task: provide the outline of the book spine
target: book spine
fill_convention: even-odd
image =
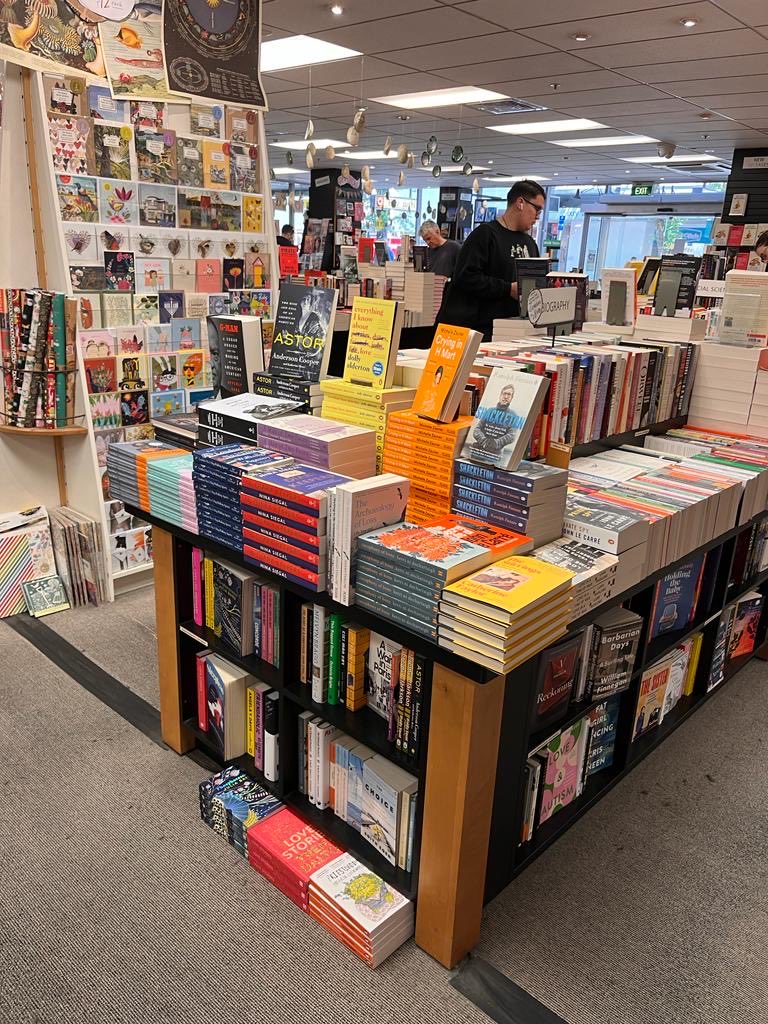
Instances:
[[[254,753],[255,765],[258,770],[264,771],[264,729],[265,707],[265,691],[262,686],[255,691],[255,699],[254,736]]]
[[[201,571],[203,556],[201,548],[193,547],[192,552],[192,579],[193,601],[193,620],[197,626],[203,626],[203,601]]]
[[[301,511],[282,504],[278,504],[265,496],[260,497],[243,489],[241,493],[241,504],[256,510],[262,515],[276,523],[282,523],[296,529],[303,527],[310,533],[317,534],[319,524],[317,515],[312,515],[305,511]]]
[[[298,764],[297,765],[297,787],[300,793],[306,795],[305,765],[306,757],[305,742],[306,744],[307,718],[306,714],[303,713],[298,716],[297,723],[298,732],[297,741]]]
[[[246,753],[255,759],[255,730],[256,708],[256,692],[253,686],[249,686],[246,691]]]
[[[206,660],[205,655],[202,651],[196,658],[197,705],[198,715],[198,726],[203,732],[208,732],[208,717],[206,687]]]
[[[317,703],[326,703],[328,694],[328,654],[327,647],[329,620],[327,609],[323,605],[315,604],[313,612],[312,699]]]
[[[307,602],[301,605],[300,614],[300,645],[299,676],[300,682],[305,685],[307,684],[306,664],[306,655],[308,640],[308,618],[309,606]]]
[[[285,544],[290,544],[317,555],[321,554],[324,543],[322,538],[302,530],[276,524],[259,516],[246,511],[243,515],[243,527],[270,539]]]
[[[205,624],[207,628],[214,629],[215,625],[214,593],[213,576],[213,560],[206,556],[204,560],[205,604]]]
[[[425,661],[422,655],[415,653],[414,658],[411,712],[408,734],[408,754],[413,761],[418,761],[420,751],[421,733],[421,727],[424,693],[424,679],[426,667]]]
[[[280,667],[281,657],[281,591],[276,586],[272,588],[273,602],[272,606],[273,614],[273,649],[271,663],[276,667]]]
[[[329,636],[329,674],[327,704],[332,705],[337,705],[339,701],[340,655],[341,631],[341,616],[337,613],[332,613],[330,617]]]
[[[264,569],[290,581],[319,591],[324,589],[325,577],[323,573],[318,573],[304,568],[289,559],[280,557],[257,549],[250,545],[244,543],[243,554],[246,559],[251,561],[259,568]]]
[[[314,553],[301,549],[297,549],[291,544],[274,540],[247,528],[243,528],[243,539],[248,542],[249,547],[263,555],[281,558],[302,569],[315,574],[322,573],[325,569],[327,581],[327,570],[324,558]]]
[[[340,631],[339,685],[338,702],[341,706],[346,706],[347,673],[349,646],[349,630],[347,624],[342,623]]]
[[[263,636],[264,632],[263,617],[262,585],[257,579],[253,585],[253,627],[254,655],[261,658],[263,653]]]
[[[279,777],[279,695],[276,690],[266,695],[264,715],[264,777],[271,782],[277,782]]]

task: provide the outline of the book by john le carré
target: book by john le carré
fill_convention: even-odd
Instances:
[[[537,730],[561,718],[565,713],[568,707],[578,668],[582,637],[579,633],[560,644],[545,651],[541,656],[538,680],[531,722],[531,730]]]
[[[318,381],[325,374],[330,354],[330,344],[338,292],[336,288],[323,288],[292,284],[284,284],[280,289],[279,302],[275,319],[270,362],[270,373],[288,378],[296,378],[307,381]]]

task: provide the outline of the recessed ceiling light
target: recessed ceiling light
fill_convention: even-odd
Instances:
[[[340,4],[336,3],[330,6],[330,10],[331,14],[335,16],[341,16],[344,12],[344,8]]]
[[[698,24],[698,20],[689,16],[684,18],[680,19],[680,23],[683,27],[688,28],[694,27]]]
[[[402,113],[404,114],[399,114],[397,115],[397,119],[404,122],[409,120],[411,119],[411,115]]]
[[[305,140],[301,139],[300,140],[284,141],[269,144],[274,148],[293,149],[304,149],[307,144]],[[329,146],[336,148],[344,148],[347,143],[332,139],[313,139],[312,141],[318,150],[327,148]]]
[[[370,97],[373,101],[388,105],[410,109],[420,109],[441,107],[480,102],[489,100],[508,99],[508,95],[470,86],[463,86],[380,97]]]
[[[579,131],[603,128],[607,126],[588,119],[580,119],[574,118],[569,120],[548,121],[519,123],[495,126],[486,126],[491,130],[514,135],[523,135],[544,134],[552,132]]]
[[[577,42],[586,42],[592,38],[591,34],[584,32],[577,32],[570,37]]]
[[[648,164],[659,163],[679,163],[702,162],[717,162],[720,158],[706,154],[680,154],[666,159],[656,156],[649,156],[625,158],[619,158],[627,162]]]
[[[262,72],[273,72],[281,70],[341,60],[362,55],[359,51],[305,35],[296,35],[263,43],[260,52],[260,63]]]
[[[491,159],[489,159],[488,162],[489,165],[493,165],[494,161]]]
[[[704,111],[698,114],[700,119],[707,120],[712,119],[715,115],[709,111]]]
[[[546,140],[555,145],[573,148],[610,146],[633,145],[657,142],[657,139],[646,136],[621,135],[617,136],[590,138],[586,139],[582,138],[561,140]]]
[[[481,180],[498,183],[508,183],[526,180],[531,180],[532,176],[530,175],[516,175],[514,176],[485,177]],[[538,182],[542,182],[550,180],[548,177],[537,177],[534,179]],[[482,170],[484,168],[474,168]]]

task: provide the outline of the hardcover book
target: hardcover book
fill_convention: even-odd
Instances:
[[[579,656],[582,644],[582,635],[578,634],[542,652],[539,662],[539,670],[531,719],[531,730],[536,731],[562,718],[567,712],[579,668]]]
[[[176,140],[177,160],[177,176],[179,186],[195,188],[202,188],[203,183],[202,140],[177,136]]]
[[[316,382],[326,375],[330,352],[338,290],[334,288],[317,288],[294,284],[283,284],[280,289],[278,306],[275,321],[269,368],[271,374]]]
[[[664,660],[649,667],[642,673],[639,695],[634,718],[632,737],[632,742],[659,724],[661,720],[664,703],[665,693],[670,673],[670,665],[669,660]]]
[[[230,186],[230,165],[229,146],[222,142],[205,140],[202,145],[203,157],[203,187],[207,189],[219,189],[228,190]]]
[[[654,638],[664,633],[682,629],[692,621],[695,615],[705,556],[702,555],[662,578],[656,585],[650,621],[649,637]]]
[[[618,693],[628,688],[634,667],[643,625],[642,617],[624,608],[614,608],[600,615],[593,623],[587,677],[590,696],[594,699]]]
[[[587,731],[586,720],[582,719],[556,735],[545,745],[546,765],[543,781],[539,823],[542,824],[573,801],[578,796],[585,753]]]
[[[462,459],[507,470],[516,470],[524,456],[549,384],[548,378],[504,367],[494,367],[464,444],[461,455]]]
[[[365,690],[368,698],[368,706],[387,721],[389,719],[394,690],[397,680],[393,675],[393,659],[398,659],[402,649],[401,645],[377,633],[371,632],[368,653]]]
[[[343,853],[341,849],[288,808],[283,808],[252,827],[248,834],[249,853],[252,845],[273,863],[287,871],[301,888],[306,889],[312,875],[327,864],[335,860]]]
[[[402,319],[402,308],[399,303],[391,300],[356,297],[353,300],[348,342],[343,375],[344,380],[352,383],[363,384],[377,390],[389,388],[393,380]]]
[[[363,775],[363,798],[361,835],[388,861],[393,865],[397,863],[398,847],[400,836],[400,817],[401,803],[404,794],[415,794],[418,787],[418,780],[380,755],[365,761]]]
[[[585,777],[592,775],[608,767],[613,763],[620,706],[620,699],[618,695],[610,698],[593,709],[588,715],[589,737],[585,765]]]
[[[127,181],[132,180],[131,161],[131,143],[133,135],[131,127],[125,126],[116,126],[108,122],[102,123],[96,122],[93,128],[95,162],[94,171],[102,178],[109,178]]]
[[[214,391],[224,397],[241,394],[251,390],[254,372],[264,371],[264,362],[261,323],[259,317],[227,316],[209,316],[207,320],[208,326],[208,345],[211,357],[212,385]]]
[[[178,180],[176,140],[175,132],[166,130],[162,132],[136,131],[135,141],[139,181],[152,182],[174,186]]]

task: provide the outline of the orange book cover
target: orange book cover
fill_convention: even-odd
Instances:
[[[215,140],[204,140],[202,144],[203,158],[203,184],[205,189],[217,189],[230,190],[230,160],[228,143]]]
[[[414,413],[431,420],[449,422],[453,420],[461,399],[461,391],[458,387],[452,396],[452,392],[457,383],[457,378],[463,363],[467,375],[472,366],[466,356],[468,348],[473,345],[476,352],[480,339],[479,334],[466,327],[460,327],[439,323],[436,329],[425,367],[418,386],[412,409]]]
[[[454,514],[449,514],[422,524],[432,530],[437,530],[461,540],[487,547],[493,551],[500,557],[513,554],[522,554],[533,549],[533,540],[528,536],[484,522]]]

